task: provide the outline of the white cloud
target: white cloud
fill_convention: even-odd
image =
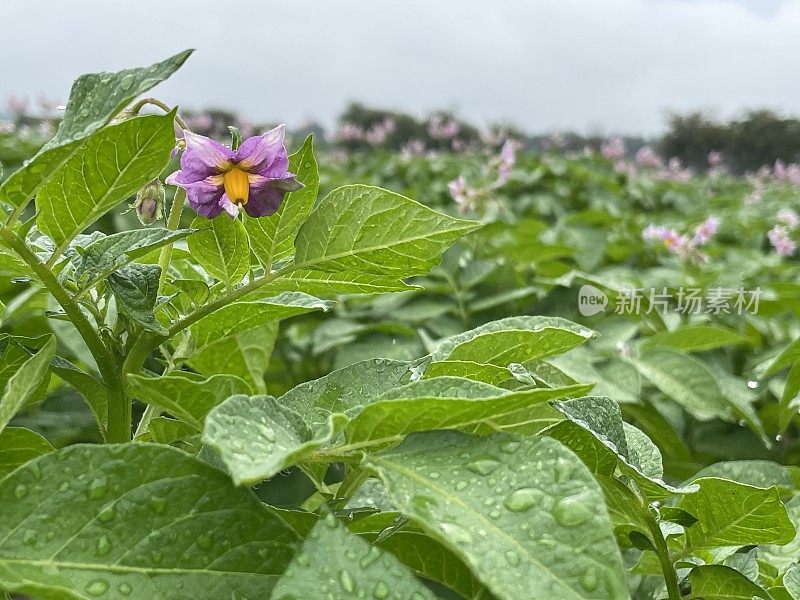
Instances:
[[[74,76],[83,71],[147,64],[190,45],[199,49],[183,70],[159,90],[166,99],[189,106],[223,105],[238,108],[253,119],[298,122],[308,114],[329,121],[348,99],[418,111],[450,106],[474,121],[509,119],[535,131],[553,128],[651,133],[663,126],[665,110],[707,107],[728,114],[750,107],[767,105],[800,114],[800,96],[794,79],[800,65],[800,0],[754,0],[548,0],[497,0],[490,2],[471,0],[308,0],[301,2],[139,0],[135,3],[106,3],[95,0],[74,0],[68,4],[42,0],[0,4],[0,22],[5,23],[0,53],[5,58],[0,94],[39,92],[64,97]]]

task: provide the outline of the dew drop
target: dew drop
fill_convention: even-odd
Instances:
[[[513,454],[518,450],[520,446],[520,442],[516,441],[511,441],[501,444],[501,450],[508,454]]]
[[[20,499],[27,495],[28,491],[28,489],[26,485],[21,483],[20,484],[16,486],[14,491],[15,495],[18,499]]]
[[[152,511],[157,514],[161,514],[166,507],[166,499],[162,497],[158,496],[152,496],[149,500],[149,506]]]
[[[268,442],[273,443],[275,442],[277,438],[274,430],[268,426],[263,424],[258,424],[258,429],[261,434]]]
[[[355,590],[355,584],[352,576],[349,571],[343,569],[339,573],[339,580],[342,587],[346,592],[351,593]]]
[[[208,534],[203,534],[198,537],[197,542],[198,547],[202,549],[207,550],[212,547],[212,539]]]
[[[309,567],[311,563],[309,556],[305,553],[299,553],[301,554],[297,555],[296,559],[298,563],[299,564],[304,567]]]
[[[464,480],[460,480],[454,486],[456,491],[458,491],[462,490],[467,487],[468,483],[468,482]]]
[[[378,582],[373,590],[373,597],[377,600],[383,600],[388,597],[390,591],[388,586],[383,582]]]
[[[581,494],[559,499],[555,504],[553,508],[553,516],[560,525],[567,527],[573,527],[581,524],[592,518],[593,514],[591,510],[584,503],[586,497]]]
[[[104,535],[99,538],[97,545],[97,555],[101,557],[109,553],[112,547],[110,542],[107,536]]]
[[[113,504],[109,504],[100,511],[97,516],[98,521],[102,523],[107,523],[114,519],[116,513],[115,508]]]
[[[486,476],[493,472],[498,467],[499,463],[497,460],[491,459],[479,459],[468,464],[467,468],[475,473]]]
[[[470,544],[473,542],[472,537],[469,532],[459,525],[448,523],[441,523],[439,526],[443,533],[456,543],[461,544]]]
[[[31,529],[27,529],[23,535],[22,539],[23,543],[30,546],[34,546],[36,543],[36,532]]]
[[[117,588],[121,595],[128,596],[132,591],[132,587],[130,584],[126,583],[121,583]]]
[[[90,595],[95,596],[99,596],[104,594],[108,590],[109,586],[108,582],[102,579],[98,579],[89,583],[86,590]]]
[[[369,550],[361,559],[359,563],[362,569],[366,569],[370,565],[380,558],[380,550],[373,546]]]
[[[87,488],[86,492],[88,499],[98,499],[104,497],[108,492],[108,483],[105,477],[93,479]]]
[[[523,488],[513,492],[506,497],[503,504],[510,510],[517,512],[525,511],[536,505],[539,501],[542,495],[540,490],[533,488]]]
[[[510,550],[505,552],[505,557],[509,565],[513,567],[517,567],[520,562],[520,558],[519,554],[514,551]]]
[[[583,588],[588,592],[592,592],[596,590],[598,585],[598,577],[596,572],[594,569],[590,569],[581,577],[580,582]]]

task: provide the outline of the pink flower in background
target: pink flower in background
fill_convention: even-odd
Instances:
[[[770,243],[776,251],[778,255],[786,257],[792,256],[796,250],[796,244],[789,236],[789,231],[787,227],[779,225],[775,225],[768,233],[767,236]]]
[[[722,165],[724,161],[724,155],[719,150],[713,150],[708,153],[707,157],[708,165],[711,167],[718,167]]]
[[[661,158],[651,146],[644,146],[636,152],[635,158],[636,162],[640,167],[651,168],[658,168],[662,166],[663,162]]]
[[[642,238],[646,241],[664,240],[663,239],[667,231],[668,231],[666,227],[653,224],[650,224],[644,228],[642,232]]]
[[[676,157],[672,157],[668,162],[666,169],[662,169],[656,176],[658,179],[670,181],[682,182],[689,181],[692,175],[690,170],[684,169],[680,160]]]
[[[780,224],[786,227],[790,230],[796,229],[800,223],[800,216],[793,210],[789,208],[783,208],[778,211],[776,218]]]
[[[29,109],[30,101],[27,97],[10,94],[6,100],[7,109],[16,116],[19,117],[27,113]]]
[[[369,144],[375,146],[384,144],[389,135],[396,129],[396,121],[390,117],[386,117],[383,121],[373,124],[366,133],[364,137]]]
[[[419,156],[425,153],[425,145],[423,141],[418,139],[409,140],[402,148],[401,151],[403,157],[407,158],[413,156]]]
[[[335,136],[338,141],[360,141],[364,139],[365,133],[362,127],[356,124],[346,122],[342,123]]]
[[[694,235],[692,241],[694,245],[701,246],[707,243],[717,233],[720,222],[719,218],[710,215],[706,220],[695,228]]]
[[[427,130],[431,138],[439,140],[450,140],[456,137],[460,131],[460,125],[456,120],[451,118],[446,120],[440,115],[435,115],[428,121]]]
[[[787,165],[780,160],[776,160],[773,170],[773,175],[774,179],[780,182],[790,183],[794,185],[800,185],[800,165],[794,163]]]
[[[458,204],[461,211],[466,212],[471,206],[476,191],[469,187],[464,176],[459,174],[459,177],[449,182],[448,187],[449,192],[453,200]]]
[[[619,137],[614,137],[604,142],[601,146],[601,153],[604,158],[614,161],[624,158],[626,154],[626,148],[623,140]]]
[[[508,181],[516,163],[516,154],[519,143],[512,139],[508,139],[504,143],[501,149],[498,159],[498,178],[492,186],[496,188],[505,185]]]
[[[373,126],[366,132],[365,137],[366,141],[371,145],[375,146],[382,145],[386,140],[388,133],[382,128],[378,126]]]
[[[658,241],[671,253],[685,257],[696,248],[687,236],[681,234],[675,230],[667,227],[650,224],[642,232],[642,236],[645,241],[651,242]]]

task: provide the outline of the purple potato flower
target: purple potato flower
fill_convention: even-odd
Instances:
[[[186,190],[190,206],[196,213],[209,219],[218,216],[223,210],[234,219],[238,215],[241,206],[250,217],[270,216],[278,209],[286,193],[297,190],[303,187],[288,170],[289,162],[284,143],[285,127],[282,125],[259,136],[250,137],[243,142],[236,152],[220,143],[189,131],[184,131],[185,147],[180,163],[181,168],[166,179],[166,183],[180,187]]]

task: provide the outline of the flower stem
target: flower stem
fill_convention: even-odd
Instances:
[[[167,104],[155,98],[145,98],[132,105],[129,111],[134,114],[138,114],[145,105],[152,105],[158,107],[168,114],[172,109]],[[176,113],[175,118],[176,123],[184,130],[188,130],[189,129],[184,120]]]
[[[174,231],[178,228],[186,198],[186,191],[182,188],[178,188],[173,199],[166,225],[167,229]],[[173,242],[162,247],[160,252],[158,265],[161,269],[159,283],[159,293],[161,293],[171,261]]]

